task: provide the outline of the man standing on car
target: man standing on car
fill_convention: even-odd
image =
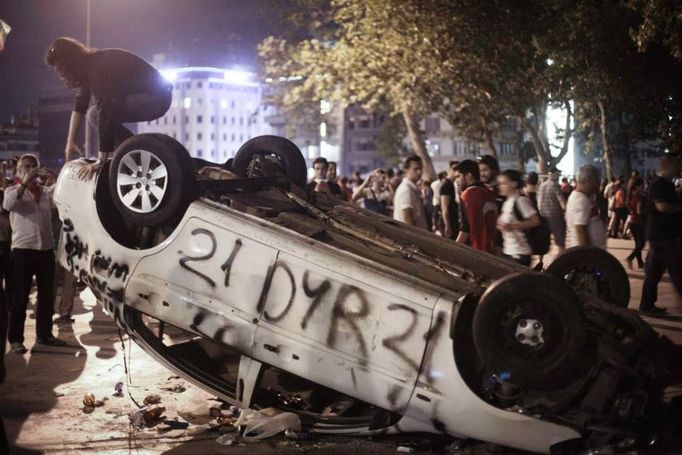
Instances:
[[[606,250],[606,228],[599,215],[594,196],[599,187],[599,177],[597,169],[590,165],[585,165],[580,168],[578,175],[577,188],[570,194],[566,207],[566,224],[567,228],[566,243],[567,248],[578,246],[595,246]]]
[[[462,192],[460,196],[461,212],[460,229],[456,241],[462,243],[466,243],[474,248],[497,255],[497,232],[496,228],[498,212],[494,193],[481,182],[478,164],[472,160],[464,160],[455,167],[455,178],[458,188]]]
[[[395,191],[394,200],[394,207],[393,218],[398,221],[424,229],[428,229],[428,224],[426,218],[423,201],[417,185],[422,175],[422,159],[416,155],[412,155],[406,159],[403,167],[405,171],[402,181]]]
[[[647,203],[647,211],[649,251],[645,263],[645,276],[639,310],[651,314],[664,314],[667,309],[656,306],[658,284],[666,269],[678,293],[682,295],[682,201],[676,193],[673,180],[680,172],[679,158],[666,155],[661,158],[659,175],[653,180],[648,190]]]
[[[28,301],[34,274],[37,282],[38,296],[36,321],[37,343],[46,345],[61,346],[66,344],[52,335],[55,261],[53,250],[54,246],[54,237],[52,229],[52,209],[55,207],[52,198],[54,187],[45,187],[40,184],[38,179],[46,176],[45,170],[40,168],[38,160],[34,155],[26,154],[21,157],[18,163],[17,180],[15,185],[6,189],[3,204],[4,209],[9,211],[12,233],[13,299],[10,308],[8,337],[12,351],[19,354],[25,353],[24,338],[24,326]]]
[[[324,157],[317,157],[313,162],[314,178],[305,186],[309,191],[326,193],[341,198],[341,190],[338,184],[334,181],[328,179],[329,163]]]
[[[122,123],[154,120],[164,115],[170,106],[172,97],[172,86],[158,71],[145,61],[132,53],[119,49],[92,49],[71,38],[57,38],[48,49],[46,57],[46,64],[53,66],[69,87],[78,90],[74,107],[71,117],[65,153],[68,160],[81,151],[75,142],[89,106],[94,105],[88,116],[88,122],[95,126],[99,134],[98,161],[83,167],[79,172],[80,178],[88,178],[100,170],[105,160],[109,158],[116,146],[133,134]]]
[[[540,185],[537,194],[537,202],[540,215],[548,220],[554,241],[558,249],[559,254],[565,249],[566,229],[566,224],[564,211],[565,209],[565,201],[562,197],[558,183],[559,175],[559,170],[554,167],[549,170],[549,178]]]

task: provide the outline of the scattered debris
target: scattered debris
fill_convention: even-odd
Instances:
[[[95,395],[91,393],[87,393],[84,397],[83,399],[83,403],[85,406],[89,406],[94,407],[95,401]]]
[[[159,420],[167,408],[160,406],[145,406],[129,414],[130,421],[133,425],[137,427],[141,427],[152,424]]]
[[[163,423],[173,428],[174,429],[184,429],[188,428],[189,424],[190,423],[176,420],[164,420]]]
[[[114,392],[113,396],[120,397],[124,396],[123,395],[123,391],[124,383],[122,382],[117,382],[114,387]]]
[[[223,445],[227,446],[231,446],[235,444],[235,440],[233,435],[226,434],[219,437],[216,440],[217,443]]]
[[[405,453],[414,453],[415,451],[415,449],[411,447],[402,446],[398,446],[397,449],[398,452]]]
[[[161,390],[168,391],[174,393],[181,393],[185,391],[186,391],[186,387],[182,384],[178,384],[172,387],[162,387]]]
[[[161,398],[159,395],[155,394],[151,394],[149,395],[148,395],[144,398],[143,403],[146,407],[147,406],[160,403],[161,402]]]
[[[95,395],[91,393],[86,393],[83,399],[83,403],[84,407],[82,409],[83,413],[88,414],[92,413],[96,407],[100,407],[104,405],[107,399],[106,397],[101,400],[96,400]]]
[[[285,431],[289,429],[295,432],[301,431],[301,422],[299,416],[295,414],[287,412],[282,412],[273,408],[267,408],[259,411],[249,410],[243,410],[237,422],[240,433],[246,441],[253,441],[268,438]]]
[[[181,379],[181,377],[176,375],[171,375],[173,376],[170,376],[166,379],[168,380]]]
[[[308,441],[312,439],[311,432],[303,430],[299,431],[295,431],[291,429],[287,429],[285,432],[285,438],[298,441]]]

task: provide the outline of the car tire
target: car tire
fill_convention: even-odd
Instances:
[[[570,286],[579,295],[595,295],[606,302],[625,309],[628,305],[630,298],[630,282],[626,271],[621,263],[612,255],[603,249],[589,246],[578,246],[566,250],[563,254],[559,255],[549,266],[546,272],[558,277]]]
[[[488,368],[501,379],[521,387],[537,390],[557,390],[573,382],[588,364],[586,357],[587,334],[583,309],[576,294],[559,279],[547,274],[522,272],[501,278],[491,285],[481,297],[474,315],[473,337],[476,349]]]
[[[194,199],[196,176],[190,155],[180,143],[169,137],[156,134],[140,134],[127,139],[117,148],[109,168],[109,188],[114,205],[121,214],[135,225],[151,227],[178,221],[184,214],[189,203]]]
[[[270,135],[254,137],[242,145],[235,155],[232,166],[236,175],[247,178],[267,176],[276,173],[278,169],[294,184],[301,187],[305,186],[307,179],[307,166],[304,158],[299,148],[292,142],[282,137]],[[263,161],[264,157],[268,161]]]

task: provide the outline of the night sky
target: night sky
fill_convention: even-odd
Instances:
[[[256,44],[267,36],[284,32],[286,27],[284,18],[288,0],[92,0],[91,45],[98,48],[117,47],[127,49],[150,61],[155,53],[165,53],[177,65],[204,65],[230,67],[239,65],[253,68],[257,63]],[[51,69],[44,64],[43,59],[46,48],[58,36],[69,36],[85,41],[86,33],[86,0],[0,0],[0,17],[12,27],[4,52],[0,54],[0,122],[8,121],[12,113],[24,111],[29,104],[36,104],[41,88],[60,85],[61,81]]]

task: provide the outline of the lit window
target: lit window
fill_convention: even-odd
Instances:
[[[228,105],[228,103],[227,99],[221,99],[220,104],[221,109],[227,109]]]
[[[191,98],[189,97],[185,97],[183,101],[183,106],[186,110],[187,109],[191,108]]]
[[[322,122],[320,125],[320,137],[324,138],[327,137],[327,126],[326,122]]]

